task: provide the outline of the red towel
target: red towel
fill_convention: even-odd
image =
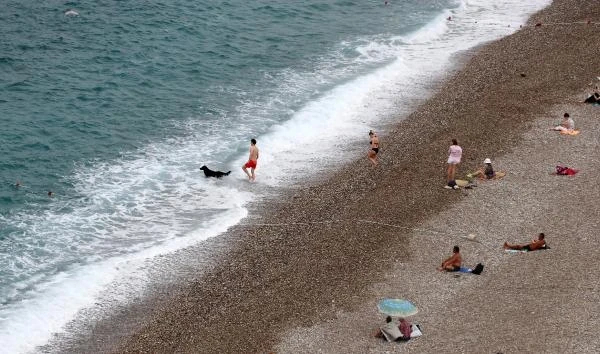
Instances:
[[[556,167],[556,174],[559,175],[574,175],[579,171],[572,168],[567,167],[558,165]]]

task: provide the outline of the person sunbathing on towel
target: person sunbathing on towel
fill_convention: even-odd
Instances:
[[[462,263],[462,256],[461,256],[459,251],[460,251],[458,246],[454,246],[453,249],[453,255],[442,262],[441,266],[437,268],[440,271],[448,271],[450,272],[459,271]]]
[[[532,251],[544,248],[546,246],[544,233],[539,233],[537,241],[536,239],[535,239],[531,241],[531,243],[524,245],[514,245],[508,244],[506,241],[504,244],[504,249],[518,250],[525,251]]]

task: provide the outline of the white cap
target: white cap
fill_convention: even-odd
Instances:
[[[492,163],[490,158],[486,158],[484,161],[485,164],[491,164]]]

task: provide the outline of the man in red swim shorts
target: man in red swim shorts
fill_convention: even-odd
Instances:
[[[255,171],[257,164],[257,160],[259,156],[259,150],[256,146],[256,140],[251,138],[251,142],[249,156],[249,160],[241,167],[244,172],[248,177],[250,181],[254,181],[255,179]],[[249,168],[251,169],[250,173],[246,170]]]

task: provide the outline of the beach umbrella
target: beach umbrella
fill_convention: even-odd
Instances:
[[[417,307],[414,304],[407,300],[399,299],[384,299],[380,300],[377,306],[379,311],[384,314],[395,317],[407,317],[416,314],[418,311]]]

